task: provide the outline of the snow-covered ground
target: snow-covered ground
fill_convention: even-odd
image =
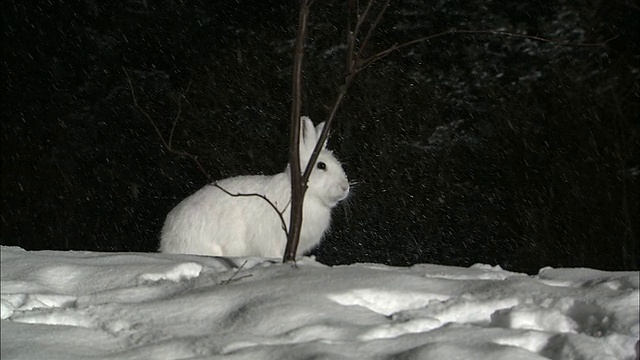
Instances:
[[[637,359],[636,344],[639,333],[639,276],[637,272],[606,272],[589,269],[542,269],[537,276],[529,276],[483,265],[467,268],[427,265],[399,268],[370,264],[328,267],[307,258],[300,261],[297,268],[270,260],[251,258],[218,258],[165,254],[28,251],[13,247],[1,247],[1,359],[228,359],[485,359]]]

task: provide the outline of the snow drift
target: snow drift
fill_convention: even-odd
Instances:
[[[189,359],[194,358],[223,359],[381,359],[397,357],[416,359],[635,359],[639,330],[639,276],[637,272],[608,272],[589,269],[542,269],[536,277],[484,265],[467,268],[427,265],[400,268],[371,264],[329,267],[305,257],[296,267],[261,258],[221,258],[166,254],[27,251],[13,247],[1,247],[1,359]]]

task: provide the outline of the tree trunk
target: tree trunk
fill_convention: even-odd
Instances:
[[[283,262],[295,261],[296,254],[299,242],[303,218],[303,202],[307,186],[306,181],[302,182],[300,163],[299,145],[300,133],[300,122],[302,97],[302,69],[304,53],[304,43],[306,36],[307,24],[309,12],[309,4],[308,0],[301,0],[300,4],[298,24],[295,46],[295,50],[292,89],[291,129],[290,133],[289,154],[291,177],[291,205],[289,228],[287,234],[287,243],[284,255]]]

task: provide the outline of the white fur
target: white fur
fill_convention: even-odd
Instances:
[[[241,256],[282,257],[286,244],[286,235],[282,227],[282,223],[277,213],[265,200],[256,196],[232,196],[210,183],[182,201],[168,214],[161,234],[160,251],[166,253],[182,253],[219,256]],[[326,142],[316,164],[322,162],[326,164],[326,169],[314,168],[310,177],[303,207],[303,221],[297,257],[316,246],[330,225],[331,209],[348,195],[349,189],[347,178],[340,164],[326,147]],[[240,176],[219,181],[216,184],[233,194],[260,194],[265,196],[282,212],[288,229],[290,217],[290,168],[288,165],[284,172],[271,176]],[[300,144],[301,168],[303,172],[324,126],[322,122],[316,128],[308,117],[301,117],[302,133]]]

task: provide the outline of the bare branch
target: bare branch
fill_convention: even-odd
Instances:
[[[313,166],[317,160],[327,138],[338,109],[344,99],[349,88],[353,82],[361,66],[361,56],[364,52],[367,46],[368,42],[381,20],[391,0],[386,0],[376,18],[370,26],[362,44],[355,54],[355,45],[362,25],[366,20],[369,14],[374,0],[370,0],[361,16],[356,9],[357,22],[354,31],[348,30],[347,39],[348,44],[347,53],[347,72],[344,83],[339,89],[335,100],[331,108],[318,142],[315,147],[302,179],[305,183],[309,179]],[[355,60],[352,55],[356,55]]]
[[[286,235],[288,232],[284,216],[284,213],[291,203],[290,199],[282,210],[278,209],[277,204],[273,203],[270,199],[265,196],[267,195],[256,193],[233,193],[229,191],[221,186],[216,182],[207,185],[213,186],[219,189],[228,195],[234,197],[257,197],[262,199],[267,202],[270,206],[279,216],[281,222],[281,226]]]
[[[355,53],[355,47],[359,32],[362,25],[367,18],[370,10],[373,4],[374,0],[369,0],[365,9],[362,14],[359,13],[359,9],[355,9],[356,19],[356,24],[354,29],[348,28],[347,35],[347,69],[349,70],[355,66],[356,66],[355,62],[359,60],[359,51],[354,61],[353,57]],[[353,6],[353,0],[350,3],[350,11]],[[370,26],[369,33],[372,31]]]
[[[613,40],[618,37],[618,35],[598,43],[579,43],[568,41],[559,41],[533,35],[520,34],[497,30],[461,30],[452,29],[416,39],[400,44],[396,44],[363,60],[360,67],[355,71],[360,72],[372,64],[394,52],[409,46],[422,42],[431,40],[448,35],[455,34],[484,35],[496,35],[534,40],[562,46],[589,47],[601,46]]]
[[[124,72],[128,82],[130,89],[134,106],[152,125],[156,132],[163,146],[170,152],[179,156],[190,158],[206,176],[210,183],[213,181],[211,177],[206,171],[204,167],[196,156],[190,153],[173,148],[171,142],[174,131],[181,114],[181,104],[180,99],[185,96],[181,93],[176,100],[178,108],[177,113],[173,120],[173,124],[170,135],[169,140],[165,140],[164,136],[155,122],[152,118],[139,104],[136,97],[132,81],[126,68],[123,67]],[[286,223],[283,215],[289,205],[289,202],[282,211],[277,208],[276,204],[275,204],[263,194],[252,193],[248,194],[240,193],[232,193],[225,189],[215,182],[208,185],[214,186],[229,195],[235,197],[258,197],[266,201],[276,212],[280,219],[283,230],[287,233]],[[190,81],[186,91],[190,88],[191,84]]]
[[[252,274],[248,274],[241,277],[236,277],[238,274],[247,263],[246,259],[241,265],[242,266],[238,267],[231,277],[226,280],[225,280],[220,283],[221,285],[225,285],[230,283],[233,281],[237,281],[252,276]]]
[[[453,32],[456,33],[481,34],[486,34],[501,35],[503,36],[530,39],[557,45],[565,46],[582,47],[595,47],[604,45],[613,40],[620,36],[616,35],[610,38],[600,42],[594,43],[581,43],[569,41],[551,40],[553,39],[545,38],[540,36],[521,34],[513,33],[504,31],[494,30],[458,30]]]
[[[174,154],[182,157],[186,157],[192,160],[209,181],[213,181],[211,177],[199,160],[197,156],[187,152],[178,150],[173,148],[170,141],[166,141],[159,128],[152,118],[139,104],[136,97],[132,81],[126,68],[123,66],[123,70],[127,79],[130,89],[134,107],[150,122],[164,147],[168,151]],[[181,111],[180,101],[178,103],[178,114],[176,115],[176,119],[174,123],[174,128]],[[173,128],[171,133],[173,135]]]
[[[390,0],[386,0],[383,6],[375,20],[370,27],[366,35],[358,52],[357,57],[357,61],[360,60],[364,52],[373,33],[379,24],[390,3]]]
[[[292,85],[292,92],[291,127],[289,149],[291,189],[291,197],[290,226],[287,235],[287,242],[283,258],[283,262],[295,262],[295,257],[299,242],[303,218],[303,203],[307,185],[308,177],[303,180],[301,176],[299,147],[302,88],[302,69],[304,54],[304,43],[306,36],[307,25],[309,13],[309,0],[300,0],[300,4],[298,20],[298,25],[294,50],[294,63]]]
[[[169,146],[173,145],[172,144],[172,141],[176,126],[181,116],[181,110],[182,112],[181,104],[181,100],[185,97],[184,94],[189,92],[190,88],[192,84],[192,81],[190,80],[184,92],[176,96],[176,101],[178,109],[177,110],[176,116],[174,117],[174,121],[170,132],[168,142]]]
[[[313,166],[317,160],[327,139],[338,109],[343,101],[350,86],[355,78],[356,74],[355,72],[350,72],[345,78],[344,84],[340,87],[333,105],[329,113],[328,117],[325,121],[325,125],[312,154],[306,169],[302,177],[302,181],[305,182],[309,179]]]

